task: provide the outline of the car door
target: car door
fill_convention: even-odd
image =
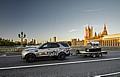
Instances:
[[[59,50],[59,46],[60,47],[58,43],[51,43],[50,48],[51,51],[50,52],[51,55],[54,56],[58,55]]]
[[[39,48],[38,52],[39,56],[49,56],[48,53],[48,52],[52,51],[50,50],[51,44],[50,43],[46,43],[44,44]]]

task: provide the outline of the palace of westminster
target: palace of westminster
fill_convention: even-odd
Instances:
[[[108,34],[107,25],[105,24],[104,23],[103,28],[102,32],[101,32],[97,34],[96,31],[94,34],[93,32],[93,28],[94,27],[90,26],[85,27],[84,32],[84,40],[74,39],[72,39],[71,44],[73,46],[85,46],[88,44],[86,43],[92,41],[96,41],[100,42],[100,45],[103,46],[112,46],[110,47],[116,46],[120,46],[120,33],[116,34]]]
[[[84,32],[84,39],[82,40],[77,39],[73,39],[70,41],[63,41],[68,43],[72,46],[86,46],[88,42],[93,41],[98,41],[99,42],[101,46],[108,47],[116,47],[120,46],[120,33],[114,34],[109,34],[108,31],[106,23],[105,25],[104,23],[103,28],[102,32],[101,32],[97,34],[98,33],[94,32],[93,33],[94,29],[93,27],[88,25],[88,26],[85,27]],[[50,42],[56,42],[57,40],[57,38],[55,37],[51,38],[50,37]],[[26,38],[24,42],[26,42],[27,44],[27,42]],[[30,42],[33,43],[33,40]]]

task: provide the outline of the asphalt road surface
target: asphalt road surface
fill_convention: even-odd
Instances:
[[[27,63],[21,59],[21,56],[1,56],[0,59],[0,77],[98,77],[102,76],[107,77],[120,77],[120,51],[111,51],[113,52],[109,52],[108,55],[104,56],[101,58],[92,58],[88,57],[74,56],[70,56],[65,59],[67,60],[62,61],[56,60],[52,58],[46,58],[40,59],[37,61],[33,63]]]

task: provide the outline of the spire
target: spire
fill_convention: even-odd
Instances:
[[[88,24],[88,29],[90,32],[90,26]]]
[[[95,31],[95,37],[97,37],[97,33]]]
[[[87,31],[87,27],[85,27],[85,31]]]
[[[91,26],[92,31],[93,30],[93,26]]]
[[[102,36],[107,35],[108,35],[107,28],[106,24],[104,24],[104,28],[102,34]]]
[[[104,31],[107,31],[106,26],[106,24],[104,24]]]
[[[99,32],[98,34],[98,38],[100,38],[101,34]]]

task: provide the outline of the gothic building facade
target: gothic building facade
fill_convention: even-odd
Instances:
[[[105,36],[105,35],[108,35],[107,27],[106,24],[104,24],[104,27],[101,33],[101,32],[97,34],[96,32],[93,33],[93,27],[92,26],[90,27],[90,26],[85,27],[85,32],[84,31],[85,35],[84,35],[84,38],[85,40],[93,40],[93,39],[99,39]],[[93,35],[94,34],[94,35]]]
[[[104,36],[108,35],[108,32],[106,24],[104,24],[102,32],[98,33],[98,35],[95,31],[93,34],[93,27],[91,26],[92,27],[89,26],[85,27],[84,38],[84,45],[87,45],[87,42],[95,40],[93,41],[100,41]]]
[[[108,47],[112,46],[110,47],[116,46],[120,46],[120,33],[116,34],[110,34],[112,35],[108,34],[108,32],[107,25],[105,24],[104,23],[103,28],[102,32],[101,32],[97,34],[98,33],[93,31],[93,27],[91,26],[89,26],[85,27],[84,32],[84,40],[81,40],[81,42],[78,38],[78,40],[76,39],[72,39],[71,43],[73,47],[74,46],[84,46],[82,45],[86,46],[88,42],[92,41],[96,41],[100,42],[101,47],[102,46],[107,46],[105,47],[110,46]]]

